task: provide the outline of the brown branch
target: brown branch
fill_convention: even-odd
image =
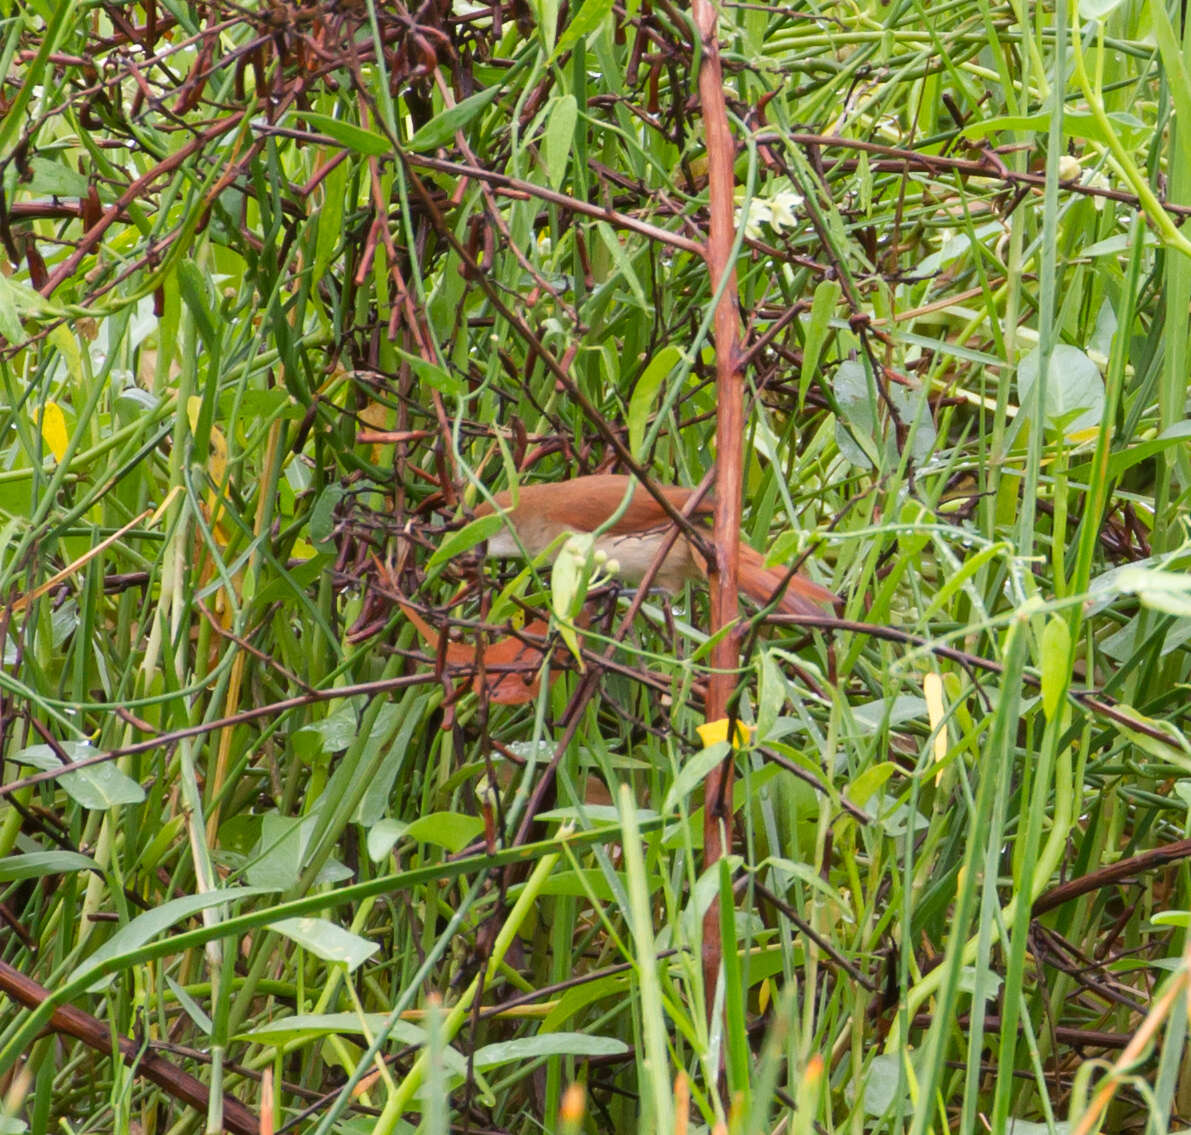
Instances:
[[[1033,917],[1038,917],[1085,894],[1116,884],[1135,875],[1155,870],[1191,856],[1191,839],[1184,839],[1136,854],[1059,885],[1042,894],[1033,904],[1031,911]]]
[[[61,283],[75,275],[81,263],[96,247],[109,227],[124,216],[129,206],[146,195],[151,185],[162,176],[173,171],[210,142],[238,126],[246,112],[236,111],[207,130],[200,133],[188,143],[164,159],[142,176],[135,179],[113,204],[106,210],[100,220],[83,235],[74,251],[57,267],[39,291],[45,297],[50,297]]]
[[[734,219],[735,145],[729,126],[716,28],[717,12],[710,0],[692,0],[692,16],[701,41],[701,62],[698,78],[708,157],[709,234],[705,252],[714,297],[718,294],[714,316],[717,385],[716,452],[716,497],[713,532],[715,559],[709,566],[711,633],[720,637],[713,643],[705,712],[709,724],[728,718],[739,657],[739,638],[734,632],[720,633],[736,622],[739,609],[737,577],[741,527],[743,408],[743,374],[740,362],[740,325],[735,269],[732,258],[735,228]],[[730,845],[734,752],[730,747],[727,757],[706,777],[704,805],[704,865],[710,867],[722,860]],[[720,902],[712,901],[703,920],[702,963],[709,1013],[722,961]]]
[[[1009,185],[1018,185],[1041,189],[1045,187],[1045,175],[1011,170],[1000,161],[995,150],[987,149],[980,159],[965,159],[922,153],[913,150],[856,139],[799,132],[785,134],[768,132],[756,135],[758,145],[785,142],[808,147],[838,147],[881,156],[882,160],[868,163],[867,169],[888,172],[904,172],[909,167],[914,167],[934,175],[950,172],[994,180]],[[1065,191],[1141,208],[1137,196],[1124,191],[1083,184],[1074,180],[1060,182]],[[1170,215],[1183,219],[1191,216],[1191,206],[1162,202],[1163,207]],[[836,166],[847,169],[856,168],[853,161],[839,161],[826,166],[827,173]]]
[[[686,252],[702,256],[705,250],[700,243],[609,207],[596,204],[479,166],[445,160],[401,150],[400,158],[410,166],[484,182],[504,192],[527,198],[534,198],[572,212],[608,222]],[[331,146],[338,144],[334,139],[316,132],[263,124],[252,127],[258,133],[291,138],[299,141]]]
[[[1132,1033],[1118,1033],[1061,1026],[1053,1026],[1051,1031],[1056,1039],[1073,1047],[1097,1047],[1111,1049],[1123,1049],[1131,1039]],[[999,1033],[1002,1023],[1000,1015],[985,1015],[983,1021],[985,1032]],[[930,1014],[923,1013],[915,1015],[912,1026],[917,1029],[926,1029],[932,1026],[935,1018]],[[970,1017],[962,1015],[955,1020],[959,1028],[966,1029],[970,1023]],[[1022,1034],[1023,1026],[1018,1024],[1018,1034]]]
[[[210,1089],[199,1080],[127,1037],[118,1037],[116,1042],[120,1058],[136,1073],[151,1081],[172,1097],[185,1103],[205,1117],[210,1103]],[[53,1010],[49,1024],[50,1030],[72,1037],[97,1052],[113,1057],[110,1024],[70,1005],[60,1005]],[[30,1009],[37,1009],[50,997],[49,991],[4,961],[0,961],[0,989],[12,999]],[[235,1135],[260,1135],[260,1120],[250,1109],[228,1094],[222,1096],[223,1127]]]

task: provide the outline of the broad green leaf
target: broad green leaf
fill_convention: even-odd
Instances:
[[[1012,1117],[1006,1130],[1009,1135],[1068,1135],[1072,1130],[1071,1121],[1056,1120],[1053,1125],[1046,1122],[1029,1120]],[[1185,1128],[1177,1131],[1170,1131],[1168,1135],[1191,1135],[1191,1130]]]
[[[462,130],[502,93],[502,87],[494,85],[471,96],[433,117],[419,128],[408,143],[408,149],[417,152],[433,149],[450,141],[456,132]]]
[[[1128,233],[1120,233],[1096,242],[1081,249],[1080,255],[1087,258],[1111,255],[1116,256],[1121,256],[1129,251],[1133,242],[1132,235]],[[1142,238],[1147,246],[1154,246],[1159,242],[1154,234],[1146,233]]]
[[[970,994],[974,993],[978,986],[983,990],[985,1000],[991,1000],[996,997],[1003,981],[1000,976],[986,967],[982,974],[973,966],[965,966],[960,971],[958,979],[958,989]],[[978,982],[978,977],[983,977],[982,981]]]
[[[286,816],[270,810],[261,817],[261,832],[259,842],[253,850],[253,856],[245,866],[244,877],[251,885],[278,891],[287,890],[297,884],[306,856],[306,848],[315,823],[312,816]]]
[[[87,176],[70,167],[66,162],[40,156],[33,156],[27,161],[32,178],[22,186],[28,192],[35,196],[54,196],[70,198],[81,198],[87,196],[90,186],[90,182]]]
[[[1191,573],[1157,570],[1134,565],[1126,565],[1116,573],[1116,584],[1121,593],[1135,593],[1146,606],[1164,613],[1185,618],[1191,616]]]
[[[8,856],[0,860],[0,883],[24,879],[98,869],[95,861],[84,855],[67,850],[55,850]]]
[[[873,400],[873,394],[863,365],[855,360],[845,360],[836,370],[832,384],[833,393],[844,421],[836,421],[835,436],[841,455],[858,468],[866,469],[880,467],[879,450],[875,438],[877,415]]]
[[[346,493],[342,485],[335,483],[326,486],[319,494],[310,510],[309,519],[310,541],[321,550],[331,550],[335,546],[330,542],[335,531],[335,512]]]
[[[883,727],[895,727],[908,721],[927,718],[928,713],[925,699],[917,696],[909,695],[898,695],[891,698],[883,698],[856,705],[852,710],[853,718],[863,731],[872,733]]]
[[[305,412],[283,385],[267,389],[242,391],[238,388],[227,391],[219,399],[219,412],[230,417],[237,413],[253,419],[277,419],[300,420]],[[150,405],[156,405],[155,398]]]
[[[559,10],[562,0],[529,0],[536,27],[540,35],[551,60],[553,59],[554,46],[557,38],[557,31]]]
[[[1079,16],[1084,20],[1102,20],[1112,13],[1125,0],[1079,0],[1078,5]]]
[[[1191,639],[1191,618],[1174,619],[1162,632],[1156,632],[1152,625],[1152,619],[1143,612],[1128,621],[1115,633],[1101,640],[1098,644],[1100,651],[1116,661],[1123,662],[1130,657],[1137,648],[1138,635],[1144,631],[1148,635],[1161,633],[1161,654],[1165,655],[1186,645]]]
[[[771,867],[792,877],[797,879],[806,887],[830,902],[836,910],[836,917],[849,923],[855,922],[850,913],[850,907],[840,892],[823,878],[815,868],[808,864],[777,856],[771,856],[764,860],[760,867]]]
[[[581,813],[578,807],[561,807],[542,812],[537,817],[544,822],[554,822],[558,821],[570,823],[578,820],[582,817],[595,824],[609,823],[615,825],[619,822],[620,814],[617,808],[611,805],[588,804],[583,806]],[[652,818],[658,814],[649,809],[640,808],[637,815],[642,818]]]
[[[41,316],[61,314],[61,310],[41,296],[34,288],[0,273],[0,335],[11,344],[17,344],[26,337],[21,322],[23,318],[37,318]]]
[[[1061,429],[1067,437],[1098,425],[1103,414],[1105,399],[1104,382],[1097,367],[1083,351],[1067,343],[1054,346],[1046,383],[1044,413],[1045,420],[1054,428]],[[1017,378],[1019,402],[1024,412],[1028,413],[1031,406],[1031,394],[1038,379],[1040,352],[1034,348],[1018,364]]]
[[[166,982],[171,991],[188,1016],[204,1035],[210,1037],[215,1029],[210,1017],[187,992],[183,987],[171,977],[166,974]]]
[[[652,306],[646,299],[645,292],[632,266],[631,260],[616,231],[606,222],[601,221],[596,223],[596,228],[611,256],[621,277],[630,291],[639,308],[643,310],[650,310]]]
[[[137,804],[144,800],[145,794],[140,784],[118,769],[113,760],[60,775],[57,781],[65,792],[82,807],[94,810],[104,810],[123,805]],[[27,748],[15,754],[12,758],[46,771],[69,768],[61,762],[54,750],[49,745],[39,744]],[[74,762],[98,756],[100,751],[85,742],[61,742],[60,749]]]
[[[180,292],[208,351],[216,351],[220,339],[213,313],[215,303],[211,279],[197,263],[190,259],[183,259],[177,264],[176,275]],[[198,398],[200,415],[204,409],[209,416],[215,408],[202,405],[202,400]],[[195,415],[188,405],[192,428],[196,428],[199,415]],[[191,404],[198,396],[192,396]],[[210,429],[208,422],[204,428]]]
[[[911,457],[917,465],[923,465],[933,452],[937,438],[926,386],[907,387],[900,384],[890,383],[887,389],[887,395],[901,422],[909,432],[907,443]]]
[[[455,812],[444,811],[425,815],[411,822],[406,829],[403,837],[419,842],[429,843],[443,847],[453,853],[460,851],[483,831],[483,821],[477,817]]]
[[[318,1040],[328,1036],[357,1036],[363,1033],[373,1036],[379,1035],[388,1023],[388,1013],[368,1013],[361,1016],[351,1012],[318,1014],[301,1014],[269,1022],[237,1035],[235,1040],[253,1043],[282,1046],[297,1042]],[[427,1040],[425,1030],[410,1022],[398,1020],[388,1034],[389,1039],[403,1045],[423,1046]]]
[[[915,275],[921,277],[931,276],[939,272],[942,268],[967,254],[983,242],[993,241],[1003,233],[1003,227],[999,224],[992,224],[978,227],[974,233],[962,232],[946,240],[938,250],[925,257],[915,268]]]
[[[1105,359],[1109,358],[1118,327],[1116,312],[1111,301],[1106,297],[1102,302],[1098,311],[1094,328],[1087,342],[1087,350],[1090,355],[1099,355]]]
[[[10,345],[14,345],[25,339],[21,322],[22,310],[19,293],[16,286],[0,273],[0,337]]]
[[[565,991],[542,1022],[541,1032],[546,1033],[557,1029],[572,1017],[594,1002],[609,999],[619,1003],[624,1001],[629,991],[629,977],[623,973],[594,979],[579,986]]]
[[[438,547],[427,562],[427,567],[432,568],[470,550],[489,538],[502,528],[505,522],[499,514],[492,514],[475,519],[457,531],[443,537]]]
[[[350,167],[352,163],[344,161],[337,164],[325,178],[322,189],[322,201],[311,222],[317,225],[315,254],[310,277],[315,280],[322,280],[336,249],[344,239],[344,213],[347,203]]]
[[[871,798],[884,786],[897,770],[893,762],[878,762],[865,769],[848,785],[847,797],[858,807],[863,808],[867,802]]]
[[[891,1109],[900,1091],[905,1097],[905,1105],[908,1110],[912,1105],[909,1097],[910,1085],[901,1072],[902,1055],[898,1053],[879,1054],[873,1058],[863,1079],[863,1111],[870,1116],[881,1116]]]
[[[591,895],[604,902],[613,902],[616,896],[601,868],[581,868],[574,871],[564,871],[553,873],[543,886],[540,895],[572,896],[579,898]],[[576,822],[579,818],[577,808],[556,810],[548,817],[553,819],[558,817],[559,812],[565,811],[571,814],[568,818]],[[541,819],[546,820],[546,815],[542,814]]]
[[[71,327],[65,324],[59,324],[49,331],[47,338],[59,352],[75,384],[86,383],[86,373],[83,367],[83,357],[76,334]],[[155,407],[157,399],[149,392],[137,387],[130,387],[118,394],[117,399],[133,393],[146,397]]]
[[[293,734],[295,748],[307,761],[319,755],[330,755],[347,749],[357,737],[360,727],[359,716],[354,706],[349,703],[339,703],[328,716],[303,727]]]
[[[327,962],[345,965],[350,974],[380,948],[380,944],[350,932],[334,923],[322,919],[302,917],[283,919],[269,924],[270,928],[281,933],[311,953]]]
[[[590,1057],[623,1055],[630,1050],[622,1040],[578,1032],[542,1032],[537,1035],[486,1045],[475,1051],[473,1058],[476,1068],[488,1068],[510,1063],[530,1060],[545,1056],[565,1055]]]
[[[1163,431],[1157,438],[1137,444],[1112,454],[1109,459],[1109,475],[1114,478],[1118,477],[1128,469],[1141,462],[1148,460],[1159,453],[1179,445],[1186,446],[1191,444],[1191,420],[1183,420],[1173,424]],[[1077,473],[1073,468],[1072,477]]]
[[[542,153],[549,184],[556,191],[562,184],[566,175],[570,154],[573,147],[578,110],[576,98],[569,93],[554,100],[546,125],[543,138]]]
[[[780,713],[790,693],[790,684],[785,675],[774,652],[770,650],[763,650],[760,655],[759,688],[756,715],[756,729],[758,742],[764,744],[773,733]]]
[[[933,537],[929,529],[937,523],[927,507],[920,501],[909,496],[902,504],[898,516],[898,520],[901,530],[898,536],[901,554],[912,560],[916,560],[922,553]]]
[[[369,733],[368,747],[386,750],[386,755],[373,776],[356,810],[354,821],[369,829],[369,847],[372,847],[372,827],[386,816],[393,786],[412,761],[410,741],[415,731],[421,726],[430,696],[412,690],[381,708]]]
[[[390,818],[380,820],[369,828],[367,836],[367,849],[369,857],[376,863],[383,859],[406,833],[410,823]]]
[[[1191,742],[1177,726],[1168,720],[1146,716],[1127,703],[1118,702],[1116,708],[1123,716],[1115,722],[1117,731],[1132,741],[1138,748],[1161,761],[1168,762],[1186,773],[1191,772]],[[1136,724],[1138,728],[1133,728],[1128,722]]]

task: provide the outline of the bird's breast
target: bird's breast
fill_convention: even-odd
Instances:
[[[631,584],[639,583],[656,560],[666,529],[639,534],[619,536],[603,535],[596,540],[595,548],[617,563],[615,575]],[[653,578],[653,585],[671,591],[679,590],[685,581],[697,578],[691,547],[681,536],[673,544]]]
[[[605,533],[597,537],[594,544],[594,551],[603,553],[609,561],[615,561],[615,576],[631,584],[639,583],[656,559],[662,540],[668,530],[668,525],[643,532],[624,535]],[[566,536],[584,533],[580,529],[549,522],[544,518],[523,515],[518,517],[517,539],[508,526],[498,531],[487,540],[487,554],[496,557],[518,557],[522,555],[522,545],[534,557],[553,545],[553,558],[563,548]],[[653,579],[654,585],[672,591],[679,590],[685,581],[697,579],[699,575],[689,544],[680,536],[673,544]]]

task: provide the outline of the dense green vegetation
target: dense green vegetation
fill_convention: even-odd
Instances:
[[[1188,1123],[1186,927],[1191,907],[1188,706],[1187,389],[1191,246],[1180,227],[1191,203],[1191,31],[1178,4],[1085,0],[1081,9],[968,0],[811,7],[725,3],[718,28],[736,153],[737,279],[747,385],[745,535],[845,598],[837,620],[761,625],[743,637],[735,707],[749,734],[737,751],[731,856],[704,869],[703,782],[730,747],[702,740],[710,626],[706,594],[619,594],[596,572],[581,633],[572,581],[519,565],[475,564],[469,510],[493,490],[615,467],[625,451],[660,480],[698,485],[717,457],[707,146],[696,78],[703,56],[685,6],[663,0],[210,5],[34,0],[3,4],[0,143],[0,753],[0,1070],[5,1131],[305,1130],[309,1131],[1162,1132]],[[544,680],[518,703],[486,695],[469,662],[523,636]],[[718,901],[724,953],[714,985],[704,975],[702,915]]]

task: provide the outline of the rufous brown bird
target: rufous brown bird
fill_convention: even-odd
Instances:
[[[602,474],[576,477],[559,482],[519,486],[515,502],[511,490],[495,494],[495,505],[505,517],[508,525],[487,539],[488,553],[501,557],[536,556],[553,546],[556,555],[567,535],[594,533],[622,508],[632,482],[627,475]],[[639,583],[655,559],[673,522],[648,490],[636,483],[626,508],[597,536],[594,547],[616,562],[615,574],[629,583]],[[786,586],[776,609],[780,613],[818,615],[838,601],[834,593],[798,573],[788,578],[784,569],[766,567],[762,555],[743,542],[739,549],[738,585],[741,593],[760,605],[768,605],[784,582]],[[667,553],[653,580],[655,585],[673,593],[687,582],[706,582],[704,559],[681,534]],[[680,512],[691,498],[692,489],[659,484],[660,493]],[[708,517],[714,505],[704,498],[693,512],[692,519]],[[478,516],[491,515],[495,508],[486,501],[475,509]]]
[[[539,673],[549,640],[550,626],[547,620],[533,619],[525,625],[520,635],[506,635],[491,640],[483,647],[484,682],[477,672],[472,679],[472,688],[495,704],[520,705],[536,699],[540,686]],[[473,671],[478,661],[474,644],[448,640],[441,647],[445,663],[451,669]],[[421,617],[409,602],[396,593],[394,599],[421,636],[434,655],[440,651],[441,634]],[[580,627],[588,626],[587,612],[581,609],[576,621]],[[554,682],[561,670],[556,667],[550,671],[550,681]],[[541,640],[542,646],[535,645],[535,640]]]

